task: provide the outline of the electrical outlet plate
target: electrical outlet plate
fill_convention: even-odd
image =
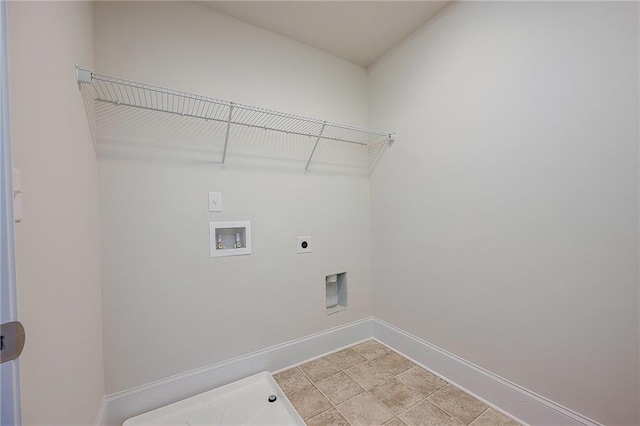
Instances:
[[[222,193],[220,192],[209,192],[209,212],[222,212]]]
[[[298,254],[307,253],[311,253],[313,244],[312,243],[312,238],[310,237],[298,237],[297,240],[297,252]]]

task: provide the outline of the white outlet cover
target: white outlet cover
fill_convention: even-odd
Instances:
[[[307,253],[311,253],[313,244],[312,243],[312,238],[310,237],[298,237],[297,240],[297,252],[298,254]]]
[[[209,212],[222,212],[222,193],[220,192],[209,192]]]

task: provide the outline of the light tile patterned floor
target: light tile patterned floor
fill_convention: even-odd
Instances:
[[[276,380],[301,416],[309,426],[332,425],[391,425],[395,426],[432,425],[517,426],[515,422],[375,341],[370,340],[275,375]]]

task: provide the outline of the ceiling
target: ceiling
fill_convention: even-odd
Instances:
[[[198,1],[197,3],[216,11],[318,48],[365,67],[369,66],[400,41],[449,4],[451,0],[444,1]]]

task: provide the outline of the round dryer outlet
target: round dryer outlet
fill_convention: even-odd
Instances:
[[[297,242],[297,252],[298,254],[307,253],[311,253],[312,251],[312,238],[310,237],[298,237]]]

